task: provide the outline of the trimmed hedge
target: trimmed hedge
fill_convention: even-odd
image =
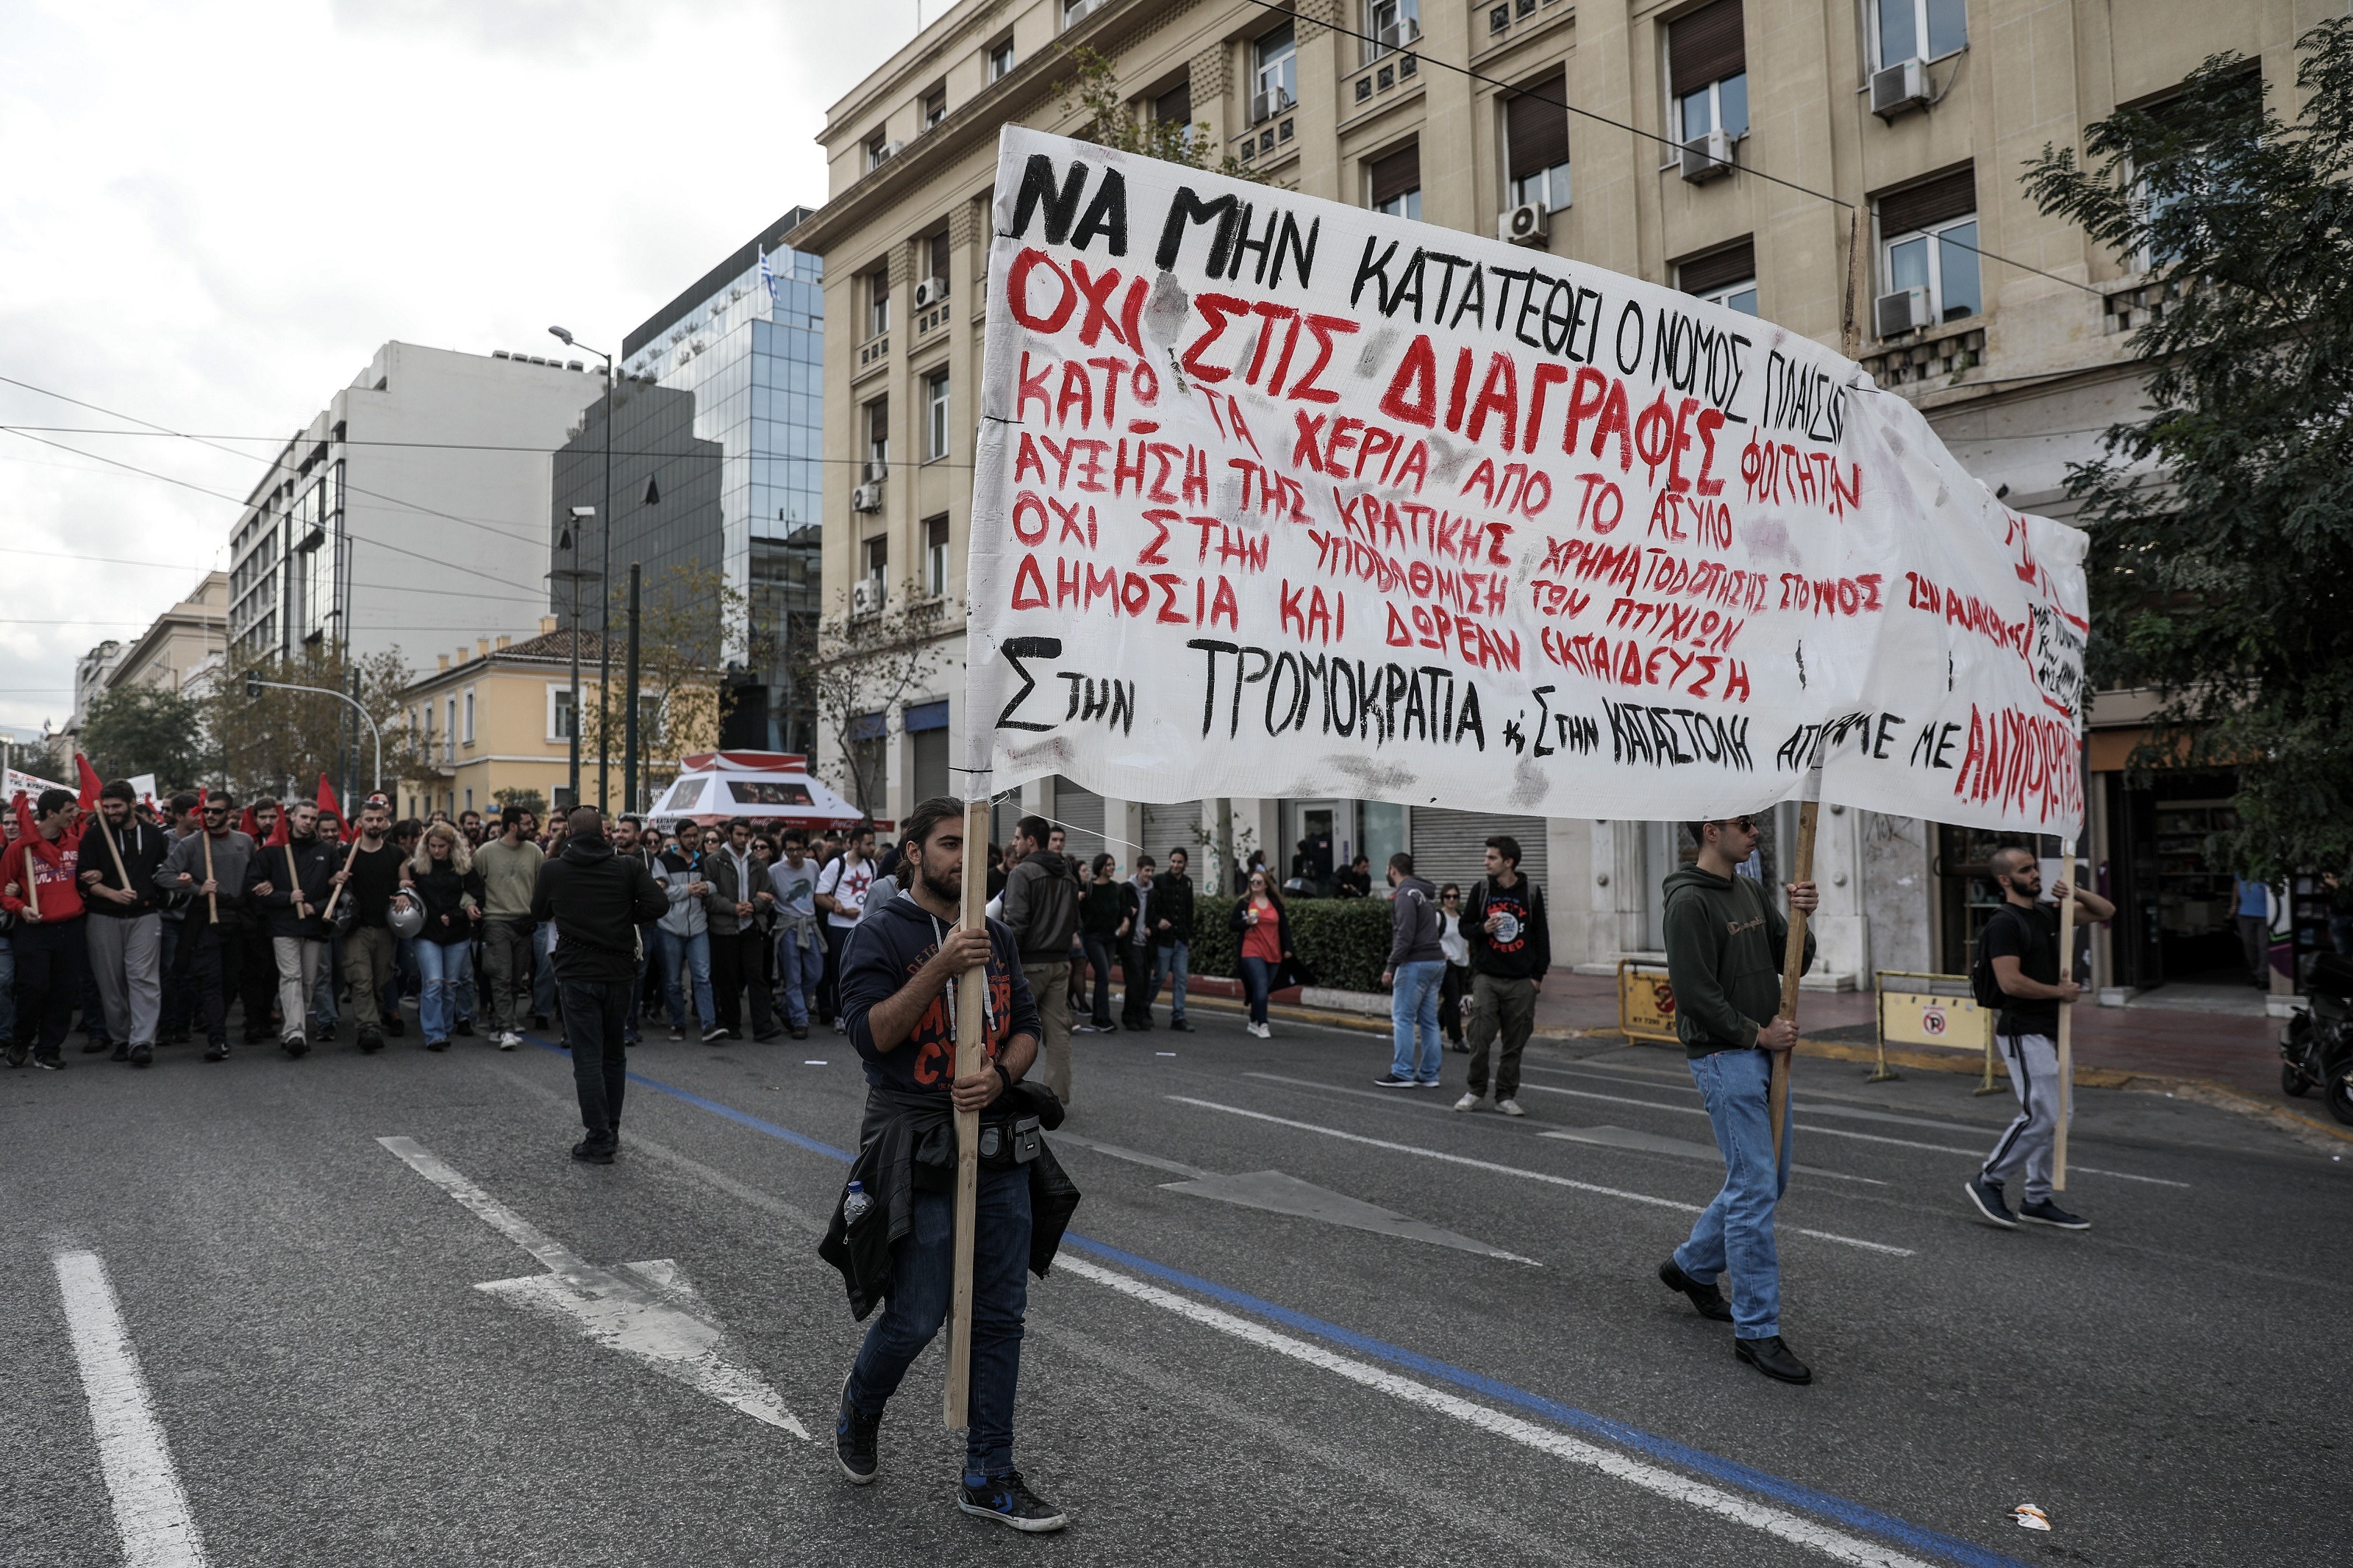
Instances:
[[[1285,902],[1295,951],[1324,987],[1377,993],[1390,946],[1392,909],[1388,900],[1375,899],[1298,899]],[[1193,973],[1238,978],[1239,937],[1228,926],[1235,897],[1202,895],[1195,902],[1195,937],[1190,946],[1189,969]]]

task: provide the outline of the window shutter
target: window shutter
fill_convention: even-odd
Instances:
[[[1891,237],[1976,213],[1977,204],[1973,163],[1958,167],[1878,198],[1881,235]]]
[[[1370,183],[1370,200],[1376,205],[1420,186],[1418,141],[1369,163],[1367,168]]]
[[[1753,279],[1756,274],[1753,237],[1745,237],[1736,243],[1680,264],[1677,269],[1679,286],[1684,292],[1696,295],[1710,292],[1727,284]]]
[[[1565,72],[1556,72],[1549,78],[1529,85],[1505,103],[1509,178],[1516,180],[1539,174],[1569,159]]]
[[[1548,879],[1546,818],[1462,812],[1419,805],[1410,812],[1410,849],[1415,860],[1415,874],[1440,887],[1451,880],[1468,894],[1483,878],[1484,840],[1490,836],[1507,835],[1520,842],[1523,857],[1517,870],[1543,888]]]
[[[1669,64],[1672,94],[1679,98],[1725,78],[1745,72],[1745,40],[1742,0],[1717,0],[1669,23]]]
[[[1189,124],[1194,121],[1189,79],[1160,95],[1155,101],[1154,113],[1155,121],[1162,123]]]

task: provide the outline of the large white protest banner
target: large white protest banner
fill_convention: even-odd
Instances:
[[[2086,609],[2079,531],[2008,510],[1957,465],[1916,411],[1839,354],[1764,321],[1546,254],[1012,127],[1000,142],[970,553],[968,766],[999,789],[1050,773],[1125,800],[1325,795],[1572,817],[1684,819],[1752,810],[1796,795],[1818,755],[1830,801],[1957,824],[2073,834],[2083,814],[2078,753]]]

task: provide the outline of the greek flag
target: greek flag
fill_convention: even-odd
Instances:
[[[758,254],[758,278],[772,301],[772,307],[777,300],[779,281],[765,255],[765,248],[760,248]]]

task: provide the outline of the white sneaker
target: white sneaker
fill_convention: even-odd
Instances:
[[[512,1051],[517,1048],[522,1042],[521,1036],[512,1030],[501,1033],[497,1041],[498,1048],[502,1051]]]
[[[1466,1092],[1458,1099],[1451,1109],[1458,1112],[1470,1112],[1477,1110],[1481,1102],[1481,1097],[1475,1093]]]
[[[1508,1117],[1520,1117],[1525,1114],[1523,1109],[1514,1099],[1506,1098],[1496,1100],[1496,1110]]]
[[[1257,1037],[1262,1039],[1271,1039],[1271,1027],[1268,1024],[1259,1023],[1250,1026],[1250,1032]]]

